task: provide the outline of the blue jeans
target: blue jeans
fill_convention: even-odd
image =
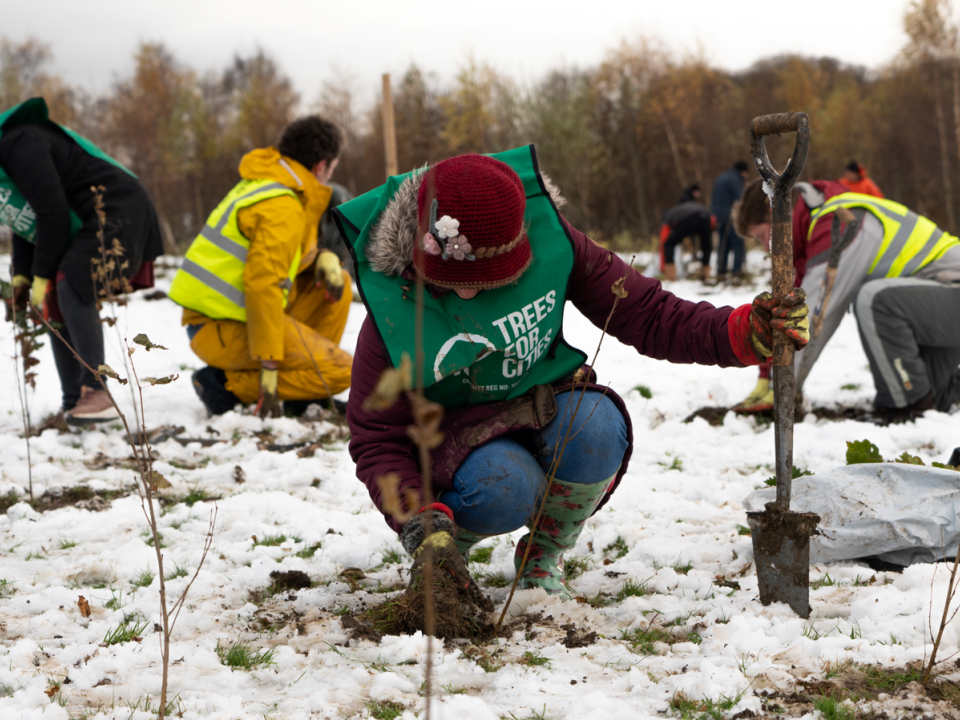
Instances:
[[[718,250],[718,257],[717,274],[723,274],[727,272],[727,268],[729,253],[733,252],[733,263],[732,272],[736,273],[741,271],[745,257],[745,240],[738,235],[733,226],[732,218],[724,223],[719,223],[717,228],[720,240],[720,246]]]
[[[441,493],[438,500],[452,509],[457,525],[477,533],[489,535],[510,532],[524,526],[535,514],[544,489],[546,474],[571,425],[570,418],[580,398],[581,390],[557,395],[557,417],[542,430],[501,437],[482,446],[469,455],[454,476],[454,489]],[[619,468],[628,446],[626,422],[616,404],[600,392],[588,391],[584,395],[554,479],[570,483],[595,484],[613,476]]]

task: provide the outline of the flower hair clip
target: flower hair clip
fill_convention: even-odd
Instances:
[[[437,219],[438,202],[435,198],[431,204],[430,219],[430,231],[423,237],[424,251],[432,255],[442,254],[442,260],[452,258],[458,261],[474,261],[476,256],[472,254],[472,247],[468,240],[459,233],[459,221],[447,214]],[[436,239],[446,241],[442,251]]]

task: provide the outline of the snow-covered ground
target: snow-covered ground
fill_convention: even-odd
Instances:
[[[452,644],[434,643],[434,718],[663,718],[676,694],[722,703],[727,717],[764,713],[761,693],[784,692],[844,661],[900,667],[923,658],[927,610],[940,604],[947,573],[928,565],[888,574],[854,562],[811,567],[813,618],[800,620],[786,607],[759,604],[750,537],[738,533],[745,520],[742,499],[773,473],[773,426],[729,413],[722,427],[682,420],[703,405],[733,405],[755,386],[756,370],[673,365],[650,360],[608,338],[596,366],[600,377],[625,398],[635,425],[636,446],[629,473],[611,502],[589,522],[572,554],[587,566],[572,585],[595,603],[562,603],[535,590],[517,594],[509,613],[529,615],[527,626],[477,652]],[[167,440],[156,445],[156,466],[173,484],[167,495],[219,497],[214,543],[179,619],[172,648],[171,695],[183,718],[423,718],[426,641],[421,635],[349,641],[339,615],[382,601],[385,591],[402,585],[408,560],[356,478],[344,441],[325,444],[311,457],[257,448],[267,430],[278,444],[314,439],[332,427],[292,419],[266,420],[234,413],[209,420],[191,385],[189,373],[198,366],[171,301],[146,301],[140,293],[119,316],[126,338],[143,331],[169,351],[138,351],[133,358],[141,376],[181,373],[177,382],[144,390],[148,427],[183,426],[182,436],[225,441],[205,447]],[[139,498],[127,492],[101,512],[70,506],[38,513],[22,502],[0,517],[0,718],[147,718],[159,694],[158,579]],[[871,439],[888,458],[905,451],[944,463],[960,440],[955,417],[932,412],[914,424],[880,428],[863,423],[819,421],[811,414],[795,428],[795,465],[817,472],[843,464],[847,440]],[[67,434],[49,430],[32,441],[34,493],[84,484],[95,490],[129,490],[134,472],[122,466],[131,451],[116,426]],[[868,404],[874,389],[852,316],[847,316],[804,388],[813,404]],[[4,379],[0,393],[0,494],[26,492],[28,469],[13,367],[11,325],[0,326]],[[169,505],[160,520],[168,574],[197,567],[213,502]],[[470,566],[500,608],[508,596],[498,579],[513,579],[513,534],[485,543],[493,548],[489,563]],[[37,389],[29,395],[34,421],[59,408],[59,385],[48,346],[42,349]],[[690,299],[737,305],[750,301],[759,288],[713,289],[680,280],[669,289]],[[248,671],[222,665],[216,650],[242,640],[255,651],[273,650],[272,662]],[[601,333],[569,306],[564,336],[591,355]],[[314,586],[269,597],[270,572],[302,569]],[[141,639],[106,646],[105,636],[125,621],[142,624]],[[352,349],[365,311],[354,304],[342,345]],[[123,366],[114,333],[107,330],[111,366]],[[960,625],[946,632],[943,656],[955,651]],[[188,580],[181,577],[167,583],[175,596]],[[91,605],[88,619],[77,608],[81,594]],[[360,568],[366,578],[345,577],[343,568]],[[643,646],[643,630],[663,631]],[[894,706],[889,716],[920,717]],[[751,255],[750,261],[759,271],[763,257]],[[649,400],[633,388],[649,387]]]

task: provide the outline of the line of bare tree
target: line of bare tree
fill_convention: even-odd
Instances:
[[[782,56],[761,60],[743,72],[728,72],[696,57],[678,58],[651,39],[623,43],[592,69],[556,69],[527,87],[470,58],[447,85],[413,65],[395,79],[393,88],[400,173],[463,152],[492,152],[535,142],[542,165],[570,201],[565,210],[572,223],[623,250],[656,235],[661,212],[674,203],[683,187],[697,181],[708,194],[714,177],[738,159],[748,159],[749,121],[758,114],[803,109],[810,116],[813,140],[805,178],[837,178],[850,158],[859,160],[887,194],[957,233],[960,208],[960,40],[949,0],[909,0],[902,18],[909,42],[886,67],[870,69],[844,64],[834,59]],[[264,52],[236,58],[224,71],[200,73],[181,64],[163,45],[142,43],[134,58],[134,71],[105,94],[94,96],[47,72],[51,50],[36,40],[1,40],[0,45],[0,110],[38,93],[46,97],[54,119],[89,137],[138,173],[155,200],[169,249],[186,247],[221,196],[236,182],[239,158],[251,148],[275,144],[283,127],[301,111],[319,111],[342,125],[349,143],[335,179],[357,195],[378,185],[385,179],[381,107],[357,107],[354,80],[334,75],[320,88],[313,103],[303,103],[279,65]]]

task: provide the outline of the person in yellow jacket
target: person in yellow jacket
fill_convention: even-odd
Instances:
[[[224,413],[239,403],[257,403],[260,416],[279,416],[282,401],[324,401],[350,387],[352,356],[339,348],[352,298],[351,281],[334,252],[317,249],[318,224],[330,200],[331,188],[327,185],[337,165],[343,137],[336,125],[316,115],[295,120],[285,130],[277,147],[255,149],[243,157],[238,170],[242,179],[211,214],[199,236],[192,243],[171,286],[170,297],[184,308],[182,321],[191,340],[191,348],[208,366],[193,374],[194,387],[210,414]]]

